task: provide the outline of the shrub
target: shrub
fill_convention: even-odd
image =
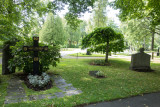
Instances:
[[[11,47],[12,51],[12,55],[14,55],[14,58],[9,61],[9,66],[7,67],[11,70],[13,67],[17,67],[19,71],[20,70],[24,70],[22,71],[26,73],[31,73],[33,70],[33,53],[32,51],[28,52],[23,52],[23,46],[33,46],[33,42],[32,38],[31,38],[25,37],[27,38],[23,38],[23,39],[16,43],[16,45]],[[49,46],[48,44],[48,51],[46,52],[39,52],[39,62],[40,68],[39,68],[41,73],[47,71],[49,69],[49,65],[56,66],[59,61],[60,55],[60,50],[59,46],[53,45],[55,46]],[[39,42],[39,46],[46,46],[46,44],[40,43]]]
[[[95,65],[106,65],[106,62],[103,60],[94,60],[93,63]]]

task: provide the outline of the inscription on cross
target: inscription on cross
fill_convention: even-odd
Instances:
[[[48,51],[48,46],[46,46],[40,47],[38,43],[39,39],[39,37],[33,37],[33,46],[23,46],[23,51],[26,52],[33,51],[34,52],[33,61],[33,75],[39,75],[40,74],[39,69],[39,61],[38,52],[41,51]]]

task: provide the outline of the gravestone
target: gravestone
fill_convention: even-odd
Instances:
[[[9,49],[10,45],[9,44],[5,44],[7,45],[4,45],[2,52],[2,75],[10,74],[10,72],[8,68],[8,64],[9,66],[8,62],[12,57],[13,59],[13,57],[10,52],[10,47]]]
[[[16,43],[17,42],[19,41],[15,38],[12,38],[12,40],[7,40],[9,41],[4,42],[2,52],[2,75],[7,75],[8,74],[15,73],[15,71],[16,67],[14,67],[10,70],[8,69],[9,63],[8,63],[10,59],[11,59],[15,56],[13,55],[12,55],[11,51],[10,46],[14,46]]]
[[[91,52],[88,48],[86,54],[87,55],[91,55]]]
[[[39,41],[39,37],[33,37],[33,46],[23,46],[23,51],[26,52],[33,51],[34,52],[33,61],[33,73],[31,74],[36,75],[40,75],[39,68],[39,61],[38,52],[41,51],[48,51],[48,46],[42,46],[44,47],[39,46],[38,41]]]
[[[130,69],[132,70],[145,72],[152,71],[154,70],[151,70],[150,65],[150,57],[152,57],[148,54],[144,53],[144,48],[141,48],[139,53],[133,54],[132,54],[131,58],[131,62]]]

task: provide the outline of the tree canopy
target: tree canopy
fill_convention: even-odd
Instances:
[[[25,0],[1,0],[0,3],[0,27],[1,34],[0,35],[1,40],[4,40],[9,39],[14,36],[27,36],[30,32],[32,28],[33,30],[34,24],[34,19],[35,19],[44,15],[47,13],[51,12],[54,14],[55,14],[64,8],[64,5],[68,5],[69,7],[69,11],[66,15],[66,18],[69,25],[74,27],[75,28],[77,27],[80,22],[78,18],[81,14],[89,10],[88,6],[89,7],[93,7],[93,2],[94,4],[95,0],[80,0],[82,1],[76,0],[56,0],[52,1],[46,0],[31,0],[33,1]]]
[[[127,19],[142,18],[148,18],[154,26],[155,25],[160,24],[160,13],[159,9],[160,11],[160,5],[159,7],[160,1],[158,0],[115,0],[113,4],[116,9],[120,9],[120,17],[122,21],[123,21]]]
[[[82,42],[82,46],[83,48],[87,48],[89,47],[91,51],[97,52],[101,52],[106,53],[106,56],[105,61],[108,62],[108,52],[118,52],[123,51],[124,47],[124,38],[122,34],[118,33],[117,33],[110,27],[106,27],[102,28],[97,28],[92,32],[85,37],[83,38]]]

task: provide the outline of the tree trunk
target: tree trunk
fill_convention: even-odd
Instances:
[[[109,45],[109,41],[107,41],[106,51],[105,62],[108,63],[108,57]]]
[[[69,40],[69,48],[71,48],[71,42],[73,41]]]
[[[78,46],[78,40],[77,42],[77,48]]]
[[[144,39],[143,47],[145,50],[145,37]]]
[[[151,47],[152,55],[152,59],[154,59],[154,51],[153,53],[154,49],[154,39],[155,29],[153,29],[152,32],[152,40]]]

